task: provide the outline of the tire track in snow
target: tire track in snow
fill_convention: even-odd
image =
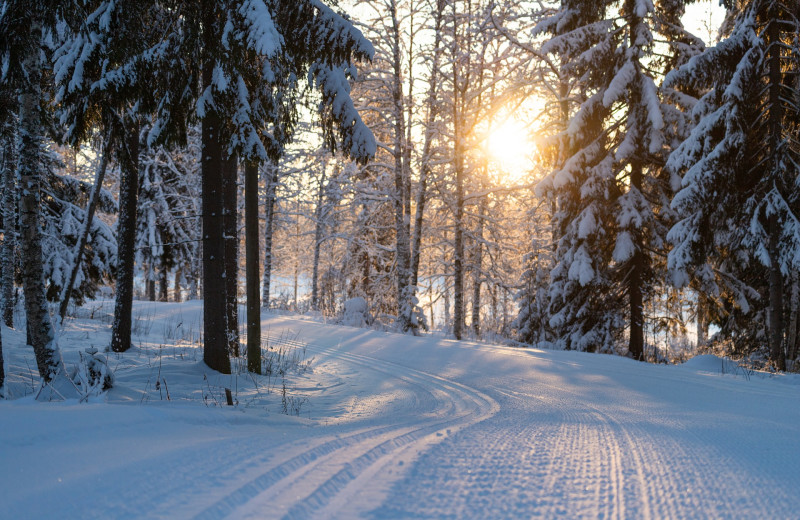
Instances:
[[[347,508],[352,509],[355,504],[347,499],[358,493],[379,498],[387,491],[390,483],[398,479],[418,454],[457,430],[484,420],[500,409],[495,401],[477,390],[445,378],[372,357],[355,354],[324,346],[290,341],[291,346],[299,347],[399,379],[415,390],[415,405],[423,405],[416,416],[418,423],[409,425],[402,418],[392,425],[368,430],[322,442],[264,472],[196,515],[196,519],[217,518],[229,515],[263,517],[266,506],[271,514],[285,512],[284,519],[329,517],[333,513]],[[360,508],[377,507],[378,502],[372,504],[359,503]],[[298,489],[303,489],[303,496],[297,496]],[[397,460],[403,463],[398,472]]]

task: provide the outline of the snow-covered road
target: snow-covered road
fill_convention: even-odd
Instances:
[[[796,376],[763,379],[739,373],[722,375],[718,360],[700,359],[681,367],[652,366],[610,356],[514,349],[431,338],[416,338],[316,323],[298,318],[271,316],[265,320],[265,331],[292,331],[314,357],[314,373],[295,383],[293,390],[309,398],[301,409],[301,419],[185,405],[46,404],[21,401],[0,404],[0,431],[0,518],[224,518],[796,518],[800,509],[800,406]]]

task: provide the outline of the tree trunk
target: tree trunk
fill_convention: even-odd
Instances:
[[[771,22],[767,26],[767,34],[769,73],[769,152],[772,157],[772,168],[775,176],[782,170],[780,154],[783,127],[782,92],[781,51],[783,46],[780,40],[780,29],[778,19],[778,2],[771,2],[768,17]],[[770,263],[769,270],[769,325],[770,357],[778,370],[786,370],[786,361],[783,341],[784,331],[783,278],[780,267],[780,238],[781,226],[778,215],[774,213],[768,217],[768,254]]]
[[[146,283],[147,293],[147,297],[150,302],[155,302],[157,298],[156,297],[156,284],[153,278],[155,275],[155,266],[150,266]]]
[[[274,223],[274,213],[276,198],[276,194],[278,179],[278,165],[274,163],[269,163],[267,169],[267,196],[265,208],[265,251],[262,296],[262,307],[268,310],[270,306],[270,290],[272,266],[272,254]]]
[[[630,317],[629,353],[634,359],[644,361],[644,328],[642,280],[644,259],[642,251],[641,233],[637,230],[633,232],[635,248],[633,255],[630,261],[628,284]],[[641,191],[642,185],[642,165],[635,161],[631,165],[631,182],[630,189]]]
[[[396,244],[396,294],[398,314],[397,319],[399,328],[403,333],[408,331],[413,327],[411,318],[413,311],[410,289],[410,245],[407,225],[406,198],[409,177],[406,171],[408,167],[404,160],[406,154],[404,97],[402,67],[400,49],[400,35],[396,4],[393,0],[391,4],[392,32],[392,63],[393,69],[392,88],[394,130],[394,140],[393,144],[395,192],[392,201],[394,207]]]
[[[798,345],[798,337],[797,333],[798,323],[798,312],[800,312],[800,282],[797,271],[793,271],[791,278],[790,313],[790,320],[788,328],[787,347],[787,359],[794,363],[797,359]]]
[[[27,72],[29,82],[19,96],[19,122],[20,144],[18,165],[20,182],[21,261],[26,315],[32,345],[41,377],[48,382],[65,371],[60,352],[55,342],[45,295],[42,249],[42,236],[40,226],[40,191],[42,172],[42,162],[41,158],[43,127],[40,117],[42,64],[39,44],[28,49],[23,60],[23,68]],[[33,41],[41,42],[43,31],[40,22],[34,18],[31,23],[30,32]]]
[[[438,119],[437,100],[439,77],[439,65],[442,52],[441,44],[442,36],[441,26],[445,5],[444,0],[437,0],[437,10],[434,14],[434,35],[433,60],[426,104],[427,111],[425,131],[425,138],[423,146],[419,181],[416,202],[412,244],[411,245],[411,285],[416,292],[419,282],[419,267],[421,252],[421,241],[425,206],[427,201],[427,185],[431,170],[433,139],[434,141],[433,122]]]
[[[162,302],[168,302],[168,278],[169,270],[162,266],[159,279],[159,296],[158,300]]]
[[[233,154],[223,161],[223,188],[225,252],[226,315],[228,335],[228,349],[232,356],[239,357],[240,352],[239,341],[238,312],[238,207],[237,203],[238,187],[238,171],[237,164],[238,160],[236,154]]]
[[[226,318],[225,245],[224,241],[223,164],[222,120],[215,107],[209,106],[202,120],[201,155],[202,190],[203,276],[202,280],[204,331],[204,362],[212,369],[228,375],[231,371],[228,345],[228,322]],[[216,6],[209,0],[202,2],[204,13],[204,30],[203,39],[207,51],[219,47],[219,32]],[[202,81],[203,89],[211,89],[215,60],[206,54],[202,70]]]
[[[112,328],[111,349],[115,352],[125,352],[131,347],[132,307],[134,280],[136,225],[139,177],[138,165],[139,145],[139,123],[127,117],[123,124],[122,140],[118,155],[121,171],[118,226],[117,230],[118,252],[117,277],[114,322]]]
[[[189,267],[190,271],[188,281],[188,291],[187,300],[197,300],[200,296],[200,279],[202,276],[202,270],[197,258],[192,258]],[[202,249],[198,252],[202,255]]]
[[[299,251],[294,253],[293,289],[293,311],[298,313],[298,293],[299,271],[300,268],[299,263]],[[295,213],[298,217],[295,217],[295,229],[294,240],[299,242],[301,234],[299,219],[300,211],[300,204],[298,199],[295,205]]]
[[[311,305],[313,311],[319,311],[319,264],[323,231],[324,227],[323,222],[324,215],[323,206],[325,202],[325,187],[326,175],[325,164],[323,161],[319,188],[317,198],[317,204],[315,212],[315,236],[312,275],[312,290]]]
[[[261,332],[260,307],[259,243],[258,200],[258,163],[248,160],[245,164],[244,180],[245,186],[245,227],[246,271],[246,288],[247,308],[246,312],[247,326],[247,361],[248,371],[259,374],[261,373]]]
[[[708,337],[708,313],[706,299],[703,295],[698,294],[697,308],[696,311],[697,333],[697,348],[699,349],[707,345]]]
[[[474,249],[473,278],[473,289],[472,308],[471,323],[473,332],[476,338],[480,338],[481,331],[480,324],[481,292],[482,278],[483,274],[482,270],[483,248],[484,224],[484,219],[487,210],[488,196],[483,196],[480,201],[479,205],[476,238],[477,242]],[[483,182],[480,186],[483,187]]]
[[[0,333],[0,399],[4,398],[4,388],[3,390],[4,382],[4,363],[2,343],[2,336]]]
[[[464,274],[463,269],[464,259],[463,226],[465,198],[464,197],[464,167],[461,146],[457,141],[456,148],[456,201],[454,225],[454,247],[453,270],[454,282],[453,293],[453,333],[456,339],[462,339],[462,331],[464,324]],[[460,138],[457,132],[456,138],[458,142]]]
[[[174,274],[173,289],[173,301],[178,303],[182,302],[181,285],[182,269],[178,268]]]
[[[5,142],[3,180],[4,189],[3,194],[3,205],[2,214],[4,226],[4,235],[0,260],[0,285],[2,289],[2,319],[6,326],[13,327],[14,305],[14,290],[15,256],[17,228],[17,206],[16,169],[17,160],[16,153],[16,132],[11,132]]]
[[[768,252],[770,261],[769,272],[769,331],[770,357],[778,370],[786,370],[785,355],[783,348],[784,322],[783,317],[784,306],[783,301],[783,278],[779,263],[779,224],[777,215],[773,214],[769,217],[769,235]]]
[[[108,162],[108,157],[111,150],[112,143],[110,129],[110,124],[109,128],[106,132],[102,154],[96,174],[92,191],[87,206],[83,228],[77,244],[73,262],[70,271],[70,275],[66,284],[63,288],[60,299],[59,316],[62,321],[66,315],[68,306],[73,288],[80,268],[85,247],[90,233],[94,215],[102,186]]]

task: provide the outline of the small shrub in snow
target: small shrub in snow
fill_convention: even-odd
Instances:
[[[80,362],[73,370],[70,376],[81,394],[81,401],[87,400],[90,396],[95,396],[112,388],[114,381],[114,374],[109,368],[107,359],[94,348],[89,348],[84,352],[80,352]]]

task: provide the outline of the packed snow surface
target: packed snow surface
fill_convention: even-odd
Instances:
[[[647,365],[612,356],[501,347],[429,337],[420,338],[325,324],[299,317],[263,315],[264,339],[277,351],[294,355],[294,368],[285,376],[218,375],[206,368],[192,338],[199,332],[200,303],[136,305],[135,350],[107,359],[116,376],[116,388],[87,402],[34,402],[27,366],[36,367],[19,331],[3,329],[9,400],[0,403],[0,518],[510,518],[795,518],[800,510],[800,428],[799,385],[796,377],[754,375],[718,358],[704,357],[679,367]],[[69,365],[84,348],[103,346],[108,341],[110,302],[68,322],[59,340]],[[225,406],[224,386],[232,389],[236,406]]]

